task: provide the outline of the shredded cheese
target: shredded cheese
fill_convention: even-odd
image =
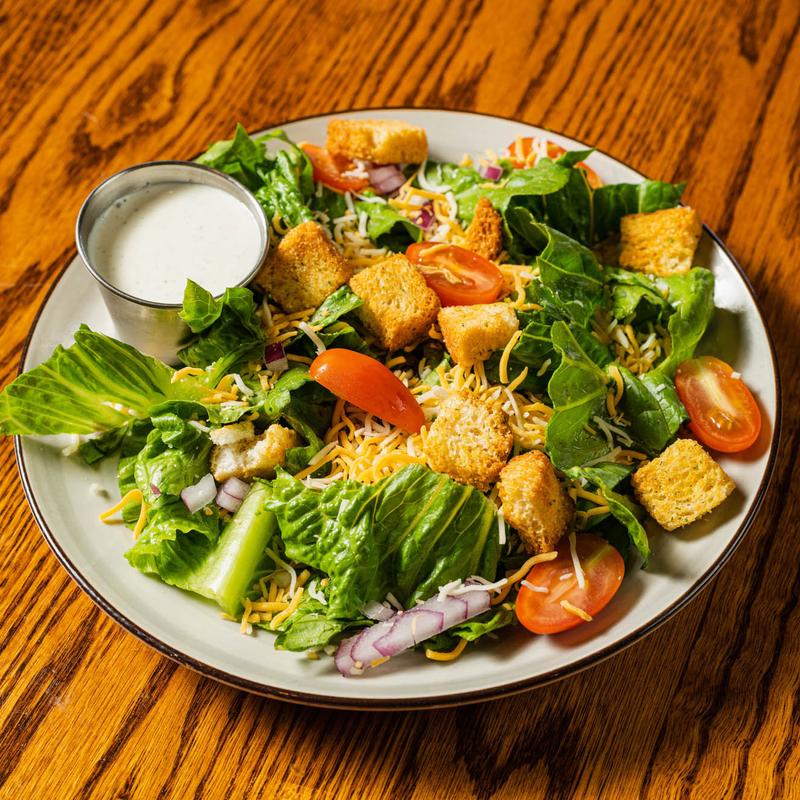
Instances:
[[[502,384],[509,384],[508,373],[508,364],[512,350],[521,336],[521,331],[517,330],[506,345],[503,351],[499,364],[499,377]]]
[[[578,617],[587,622],[591,622],[594,618],[584,610],[576,606],[567,600],[561,600],[560,603],[561,607],[566,611]]]
[[[171,383],[175,383],[188,376],[199,376],[205,374],[203,369],[187,366],[173,372],[171,379]]]
[[[119,502],[99,515],[100,521],[107,523],[111,517],[118,513],[125,507],[131,503],[136,502],[143,504],[143,493],[138,489],[131,489],[125,496],[121,498]]]
[[[456,660],[463,652],[467,644],[467,640],[462,638],[456,646],[450,651],[443,652],[431,650],[430,648],[426,648],[425,651],[426,657],[431,660],[444,662]]]
[[[586,584],[584,572],[581,566],[576,547],[576,536],[574,532],[569,533],[569,543],[571,556],[574,570],[578,586],[580,589],[584,589]]]

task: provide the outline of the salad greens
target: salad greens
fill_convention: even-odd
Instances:
[[[307,320],[315,335],[303,327],[281,344],[267,339],[272,323],[265,296],[246,287],[230,288],[218,299],[189,279],[180,314],[192,334],[177,357],[201,374],[187,375],[108,336],[81,326],[71,347],[57,347],[48,360],[20,376],[0,393],[0,434],[83,434],[78,454],[90,466],[118,453],[117,478],[122,496],[138,489],[121,513],[126,524],[143,528],[125,558],[139,571],[218,603],[228,615],[239,615],[267,578],[307,572],[305,589],[297,606],[253,623],[277,631],[276,647],[298,651],[323,648],[373,624],[368,608],[389,614],[387,597],[412,612],[447,586],[464,581],[493,582],[519,568],[525,555],[513,530],[501,544],[496,504],[479,491],[415,462],[371,483],[336,478],[324,456],[337,440],[330,433],[336,397],[311,378],[308,363],[317,356],[317,337],[325,347],[350,349],[385,360],[357,314],[364,302],[346,283],[327,297]],[[504,248],[512,262],[530,270],[517,311],[520,334],[502,366],[517,387],[553,409],[546,426],[545,451],[563,479],[605,501],[582,524],[646,566],[652,552],[629,484],[633,466],[618,457],[624,449],[640,458],[657,456],[674,440],[687,416],[673,382],[678,365],[693,354],[714,313],[714,275],[699,267],[665,279],[623,269],[609,260],[624,215],[674,208],[680,201],[684,185],[652,181],[592,187],[582,166],[592,151],[573,151],[522,169],[501,158],[490,181],[474,167],[428,161],[421,177],[412,166],[403,167],[406,178],[441,193],[465,229],[486,197],[502,218]],[[197,162],[229,175],[252,191],[276,230],[317,219],[330,226],[352,210],[372,246],[398,252],[432,235],[372,190],[350,197],[315,183],[312,160],[281,131],[252,138],[239,124],[232,139],[215,142]],[[259,442],[275,423],[294,430],[299,440],[284,453],[277,469],[247,474],[246,492],[229,511],[220,498],[231,481],[220,480],[219,494],[196,508],[186,499],[211,472],[217,430],[235,422]],[[480,608],[425,642],[432,651],[447,651],[515,623],[516,588],[501,605]],[[420,365],[452,367],[440,342],[430,340],[402,352],[402,362],[419,371],[422,389],[440,386],[439,374]],[[645,369],[623,359],[611,331],[663,340],[664,348]],[[485,375],[490,384],[500,384],[502,350],[485,361]],[[239,399],[228,403],[216,396],[224,376],[242,391]],[[268,371],[263,367],[267,345],[278,352]],[[575,502],[579,513],[591,508],[585,491]]]

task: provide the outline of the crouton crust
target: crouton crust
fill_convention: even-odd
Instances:
[[[334,119],[329,122],[327,134],[327,149],[331,154],[351,159],[361,159],[380,164],[407,163],[421,163],[427,158],[428,150],[426,133],[424,129],[399,120],[372,120]]]
[[[542,553],[554,550],[571,525],[574,517],[575,505],[559,481],[548,457],[540,451],[530,451],[511,459],[501,472],[497,490],[505,519],[516,529],[529,553]]]
[[[635,495],[650,515],[664,528],[670,531],[694,522],[721,504],[735,490],[735,484],[699,443],[691,439],[678,439],[655,459],[640,466],[631,479]]]
[[[355,311],[365,326],[387,350],[394,350],[412,344],[425,336],[435,319],[440,306],[438,297],[427,285],[423,277],[404,255],[397,254],[361,271],[350,280],[351,289],[365,302]]]
[[[288,313],[319,306],[330,294],[349,280],[352,275],[352,268],[336,249],[321,226],[312,221],[307,221],[289,231],[276,247],[271,248],[264,266],[255,279],[259,286],[270,293],[277,303]]]
[[[496,480],[507,460],[513,444],[513,436],[505,416],[500,409],[486,403],[465,391],[458,394],[450,395],[442,404],[440,413],[431,426],[424,445],[424,451],[432,470],[448,475],[458,482],[474,486],[486,492]]]
[[[492,260],[496,259],[501,253],[503,244],[503,237],[502,218],[486,197],[481,197],[476,206],[474,216],[466,232],[466,245],[468,249],[487,259]]]
[[[231,441],[226,444],[218,444],[213,447],[211,458],[211,470],[216,481],[221,482],[233,477],[248,479],[255,477],[274,477],[276,467],[285,464],[287,451],[298,445],[299,441],[295,432],[278,424],[273,424],[258,436],[253,435],[249,438],[238,437],[239,431],[235,431],[233,437],[220,436],[220,431],[224,431],[228,428],[242,428],[238,425],[226,426],[214,432],[217,436],[213,441]]]
[[[619,261],[621,267],[661,276],[666,276],[685,273],[691,269],[696,247],[702,231],[701,222],[696,211],[687,207],[677,207],[654,212],[622,216]]]
[[[487,359],[493,351],[504,348],[512,336],[519,328],[519,320],[513,308],[507,303],[479,304],[468,306],[451,306],[443,308],[439,311],[438,320],[448,351],[458,364],[468,366]]]

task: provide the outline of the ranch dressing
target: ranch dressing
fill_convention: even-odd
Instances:
[[[174,182],[148,185],[119,199],[98,217],[88,237],[88,256],[97,272],[114,287],[141,300],[180,305],[188,277],[216,296],[239,283],[253,270],[259,257],[261,242],[259,227],[251,212],[240,200],[223,190],[209,185]]]

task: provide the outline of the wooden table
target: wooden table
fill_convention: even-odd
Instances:
[[[597,145],[653,177],[689,181],[686,199],[725,240],[751,277],[777,340],[787,400],[798,388],[800,72],[800,7],[795,0],[630,3],[601,0],[570,2],[310,2],[36,2],[4,0],[0,4],[0,298],[0,384],[11,381],[33,316],[54,277],[73,253],[73,224],[80,202],[97,180],[135,161],[193,154],[230,133],[235,119],[254,129],[299,116],[368,105],[437,106],[501,114],[548,126]],[[570,680],[510,699],[452,710],[374,714],[313,710],[250,696],[200,677],[153,652],[106,618],[68,578],[37,531],[18,482],[11,441],[2,441],[0,521],[0,795],[4,798],[377,798],[800,797],[800,559],[798,553],[797,413],[787,401],[784,443],[771,491],[755,526],[719,578],[685,610],[642,643]]]

